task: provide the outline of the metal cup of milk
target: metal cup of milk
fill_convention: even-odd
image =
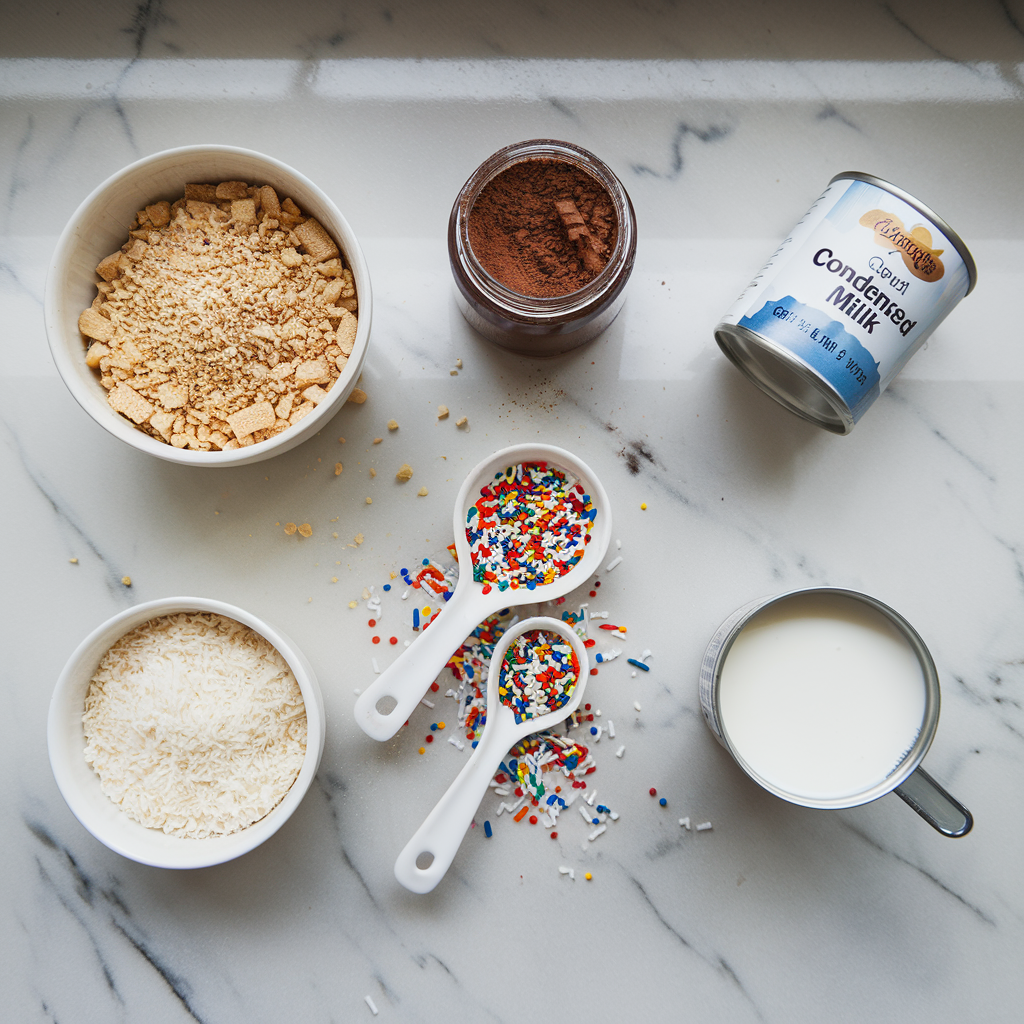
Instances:
[[[965,836],[974,823],[971,813],[920,767],[936,732],[941,694],[935,664],[919,633],[897,612],[870,596],[840,588],[811,588],[754,601],[735,612],[720,627],[708,645],[701,668],[700,695],[703,716],[714,734],[751,779],[778,797],[805,807],[833,809],[857,806],[895,792],[937,830],[949,837]]]

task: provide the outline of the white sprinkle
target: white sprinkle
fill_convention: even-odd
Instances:
[[[525,794],[518,799],[514,804],[507,808],[511,814],[515,812],[525,803],[527,798]]]
[[[380,669],[378,664],[376,658],[371,658],[372,663],[375,674],[380,674]]]
[[[592,820],[592,816],[582,805],[579,809],[581,815],[585,821],[589,824]]]
[[[445,697],[448,698],[456,698],[457,694],[450,687],[446,692]]]
[[[503,796],[507,796],[510,794],[510,790],[508,787],[502,786],[495,784],[495,795]]]
[[[401,598],[402,601],[405,601],[408,597],[409,593],[409,589],[406,590],[406,591],[402,593]]]
[[[374,1016],[378,1015],[378,1009],[375,1004],[371,996],[365,996],[365,1001]]]
[[[634,702],[634,707],[637,712],[641,711],[641,706],[639,702]]]
[[[614,660],[622,654],[622,649],[613,648],[613,649],[602,655],[602,662],[605,663]]]
[[[679,818],[679,825],[684,828],[688,830],[690,829],[690,817]]]
[[[404,647],[407,648],[410,646],[410,642],[409,640],[405,640],[404,643]]]
[[[645,662],[651,658],[652,654],[651,649],[645,649],[641,656],[641,660]]]
[[[636,678],[637,674],[635,670],[631,672],[631,678]]]
[[[613,722],[610,719],[607,725],[607,729],[609,738],[615,738],[615,731]]]
[[[595,735],[592,736],[592,739],[595,744],[600,742],[604,730],[603,726],[599,726]]]
[[[574,869],[566,866],[559,866],[559,872],[563,875],[568,874],[570,878],[574,881],[575,879]]]
[[[361,689],[359,688],[354,688],[353,692],[357,696],[361,694]]]
[[[616,752],[616,757],[621,759],[624,753],[625,745],[622,745]]]
[[[596,789],[592,789],[589,793],[585,801],[590,807],[594,806],[594,802],[596,797]]]
[[[602,711],[598,708],[595,712],[595,716],[597,717],[601,717],[602,715]]]
[[[448,742],[459,750],[464,750],[465,746],[463,742],[454,737],[449,737]]]
[[[696,831],[704,831],[712,829],[712,823],[709,821],[696,825]]]
[[[604,611],[602,612],[589,612],[589,619],[606,619],[610,616],[608,611]]]
[[[434,703],[425,698],[422,698],[420,703],[431,709],[435,707]]]
[[[565,800],[565,808],[571,807],[574,802],[575,802],[579,795],[580,790],[574,790]]]
[[[607,830],[607,824],[601,824],[588,835],[588,840],[592,842]]]
[[[618,556],[605,566],[606,571],[611,571],[615,569],[623,560],[623,556]]]
[[[609,811],[609,816],[613,821],[617,821],[619,818],[619,814],[613,811]]]
[[[622,546],[622,543],[620,539],[616,539],[616,546],[617,550],[620,550]]]

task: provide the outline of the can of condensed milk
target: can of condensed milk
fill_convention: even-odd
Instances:
[[[839,173],[717,325],[714,336],[722,350],[750,380],[792,412],[834,433],[846,434],[956,304],[976,286],[976,263],[962,240],[939,216],[906,192],[877,177],[859,172]]]
[[[703,716],[714,735],[751,779],[778,797],[806,807],[832,809],[856,806],[895,792],[937,830],[950,837],[964,836],[974,824],[971,814],[920,767],[937,729],[940,697],[937,669],[923,640],[906,619],[876,598],[841,588],[812,588],[754,601],[735,612],[719,628],[708,645],[701,668],[699,692]]]

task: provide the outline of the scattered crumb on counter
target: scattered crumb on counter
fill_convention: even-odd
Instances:
[[[371,505],[372,503],[372,497],[367,496],[365,500],[366,505]]]
[[[343,464],[340,462],[336,462],[334,468],[334,475],[339,476],[343,471]]]
[[[390,432],[399,429],[399,425],[397,421],[392,419],[387,422],[387,428]]]
[[[307,538],[311,536],[313,531],[311,525],[308,523],[303,523],[298,528],[298,532],[302,537]]]
[[[358,387],[354,388],[347,400],[349,403],[358,404],[363,404],[367,399],[367,393]]]
[[[79,561],[77,557],[73,557],[69,559],[70,564],[78,564]]]
[[[283,528],[285,533],[290,536],[295,534],[298,528],[294,522],[287,522]]]
[[[381,437],[377,437],[371,442],[375,445],[382,443],[383,438]]]
[[[408,481],[413,475],[413,469],[409,464],[405,463],[399,469],[396,474],[396,479],[403,482]]]
[[[429,492],[426,486],[422,486],[418,492],[418,496],[427,496]]]
[[[438,406],[438,419],[446,419],[449,415],[449,411],[448,407],[442,404]]]
[[[464,416],[456,421],[456,426],[460,428],[468,425],[468,417]]]
[[[124,575],[121,580],[122,584],[126,587],[132,586],[132,581],[130,576]]]
[[[369,471],[369,474],[371,478],[375,478],[377,474],[375,468],[371,467]]]

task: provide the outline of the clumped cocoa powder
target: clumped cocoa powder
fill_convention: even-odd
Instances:
[[[568,163],[550,159],[532,159],[518,163],[494,176],[482,189],[468,216],[469,239],[474,255],[488,274],[514,292],[533,297],[550,297],[568,295],[590,282],[605,266],[617,242],[618,226],[613,200],[596,178]]]

